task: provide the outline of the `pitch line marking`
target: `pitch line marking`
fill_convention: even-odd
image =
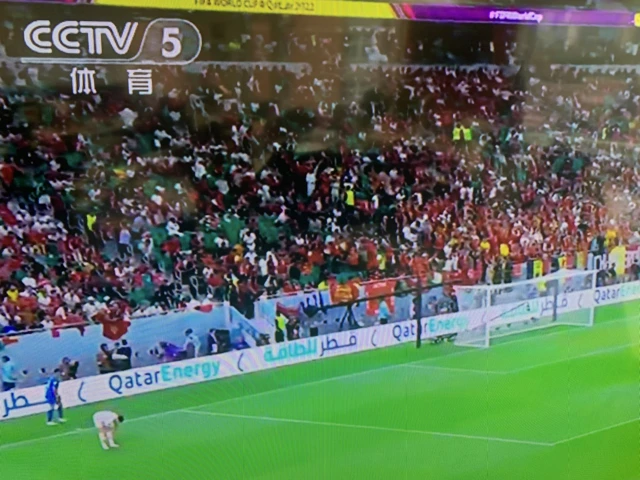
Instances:
[[[640,346],[638,343],[630,343],[606,348],[571,357],[524,367],[504,372],[506,374],[515,374],[532,370],[543,367],[550,366],[567,362],[601,355]]]
[[[403,365],[404,366],[414,368],[429,370],[439,370],[452,372],[469,373],[477,374],[500,375],[504,375],[511,372],[470,369],[463,368],[449,367],[444,366],[423,364],[408,363]]]
[[[611,430],[624,426],[632,424],[640,421],[640,417],[633,419],[598,429],[578,435],[559,441],[554,443],[553,446],[555,446],[567,443],[593,435]]]
[[[365,430],[369,430],[396,433],[402,433],[453,438],[459,438],[473,440],[487,441],[545,447],[552,447],[555,445],[550,443],[495,437],[440,432],[397,428],[365,425],[315,421],[263,416],[257,416],[186,409],[181,411],[181,413],[218,417],[263,421],[307,425]]]
[[[420,363],[408,363],[398,366],[403,366],[424,369],[431,369],[456,372],[495,375],[511,375],[534,370],[540,368],[556,365],[582,359],[589,358],[614,352],[621,351],[635,347],[640,347],[639,343],[631,343],[627,344],[619,345],[597,350],[583,354],[527,366],[520,368],[505,371],[472,369],[435,365]]]

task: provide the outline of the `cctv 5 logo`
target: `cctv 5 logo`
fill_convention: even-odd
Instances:
[[[52,27],[51,22],[47,20],[39,20],[31,23],[24,29],[24,41],[28,48],[39,54],[53,54],[54,48],[59,52],[69,55],[80,55],[81,51],[79,37],[85,37],[87,49],[90,55],[101,55],[103,51],[103,40],[107,41],[115,53],[119,55],[127,55],[138,27],[138,22],[127,22],[121,32],[113,22],[99,21],[64,21]]]
[[[111,63],[171,64],[180,65],[189,64],[197,58],[202,48],[202,37],[196,25],[185,19],[158,18],[151,21],[144,28],[140,22],[127,22],[120,28],[112,22],[104,21],[83,21],[69,20],[54,24],[47,20],[39,20],[29,23],[24,30],[24,41],[27,48],[39,55],[30,57],[20,56],[23,63],[46,63],[77,64],[77,58],[81,56],[84,64]]]

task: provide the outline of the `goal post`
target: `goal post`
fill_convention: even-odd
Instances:
[[[455,341],[456,345],[483,348],[489,347],[492,339],[561,325],[580,326],[593,326],[595,306],[593,302],[593,292],[596,287],[596,271],[561,270],[552,274],[534,279],[510,284],[466,286],[454,286],[460,312],[468,312],[470,328],[458,334]]]

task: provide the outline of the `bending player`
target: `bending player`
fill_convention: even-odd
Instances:
[[[116,448],[120,447],[114,442],[114,434],[116,427],[124,421],[124,417],[113,412],[109,411],[101,411],[94,414],[93,419],[95,425],[99,432],[99,436],[102,447],[106,450],[110,448]]]
[[[66,421],[63,417],[63,408],[59,392],[59,383],[60,385],[59,377],[60,373],[58,369],[56,369],[48,380],[46,385],[45,396],[46,401],[49,406],[49,410],[47,412],[47,425],[51,426],[66,422]],[[58,418],[57,424],[53,419],[56,408],[57,406]]]

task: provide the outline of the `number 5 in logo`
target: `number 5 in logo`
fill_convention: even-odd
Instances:
[[[162,54],[163,57],[169,59],[173,59],[177,57],[181,54],[182,50],[182,46],[181,35],[180,29],[176,27],[167,27],[163,29],[162,45],[163,43]]]

